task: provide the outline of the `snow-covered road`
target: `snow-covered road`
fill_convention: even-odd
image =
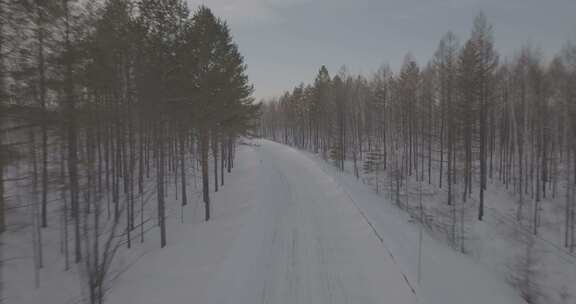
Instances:
[[[111,303],[171,303],[232,303],[236,304],[281,303],[291,304],[304,303],[389,303],[393,304],[418,303],[417,297],[398,266],[393,260],[375,233],[347,195],[332,178],[307,156],[291,148],[267,141],[261,141],[259,147],[241,147],[238,167],[222,191],[216,194],[214,201],[214,218],[210,223],[183,225],[166,249],[155,251],[143,258],[127,272],[113,289],[110,297]]]
[[[254,169],[259,171],[260,179],[256,181],[261,191],[256,191],[257,210],[251,217],[228,254],[228,258],[215,270],[216,274],[205,298],[208,303],[390,303],[398,304],[417,302],[414,294],[399,268],[390,257],[377,237],[348,196],[331,177],[324,173],[318,165],[300,152],[271,142],[264,142],[257,150],[260,165]],[[246,198],[236,197],[240,201]]]

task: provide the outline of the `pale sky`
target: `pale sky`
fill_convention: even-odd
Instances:
[[[302,82],[311,82],[321,65],[326,65],[332,76],[344,65],[353,73],[370,74],[386,62],[396,70],[401,64],[406,53],[411,52],[420,64],[424,64],[433,54],[441,37],[450,30],[457,34],[461,42],[468,38],[474,16],[483,11],[494,26],[496,47],[503,56],[510,56],[523,45],[530,44],[540,48],[547,57],[554,55],[568,39],[576,42],[576,0],[188,0],[191,9],[203,3],[230,24],[233,36],[246,60],[250,81],[255,85],[255,95],[257,99],[277,96]]]

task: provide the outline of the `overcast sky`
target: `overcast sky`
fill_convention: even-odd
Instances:
[[[188,0],[191,9],[202,3],[211,8],[215,14],[225,19],[231,27],[233,36],[246,60],[250,79],[255,86],[255,97],[259,99],[278,95],[303,81],[308,82],[312,81],[321,65],[326,65],[333,76],[345,64],[350,72],[368,74],[387,62],[394,70],[400,66],[406,53],[411,52],[421,65],[433,55],[441,37],[449,30],[455,32],[461,41],[468,38],[474,16],[483,10],[495,29],[496,47],[503,56],[510,56],[523,45],[529,43],[540,48],[549,57],[556,53],[567,40],[576,40],[576,0]]]

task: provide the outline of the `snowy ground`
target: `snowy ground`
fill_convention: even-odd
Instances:
[[[445,179],[443,188],[438,187],[439,182],[438,177],[439,169],[433,162],[431,181],[425,171],[423,182],[416,179],[416,174],[410,176],[408,183],[404,178],[400,192],[400,204],[403,210],[397,216],[406,216],[407,211],[414,216],[414,221],[418,221],[421,213],[418,204],[422,193],[424,220],[426,229],[439,243],[454,247],[455,251],[463,252],[469,257],[512,286],[530,303],[545,304],[576,304],[576,254],[564,247],[565,223],[565,187],[561,184],[557,185],[556,197],[552,193],[552,188],[548,187],[548,196],[539,203],[539,214],[540,224],[536,236],[533,231],[535,201],[528,193],[524,197],[524,206],[520,222],[517,218],[518,197],[511,187],[507,188],[499,182],[497,174],[489,181],[485,197],[485,218],[481,221],[477,220],[478,201],[477,188],[473,189],[474,194],[463,203],[461,199],[462,183],[454,184],[456,218],[457,222],[453,223],[452,208],[447,203],[447,189]],[[319,156],[306,153],[327,171],[334,175],[349,188],[365,188],[368,184],[381,197],[380,201],[396,203],[394,178],[389,171],[368,171],[360,170],[359,179],[353,177],[353,161],[345,161],[345,173],[341,173]],[[417,257],[413,256],[408,265],[413,265]],[[359,199],[362,205],[372,200]],[[384,215],[393,214],[391,210]],[[359,166],[364,167],[361,160]],[[412,238],[417,237],[412,232]]]
[[[168,203],[168,247],[160,250],[153,220],[144,243],[136,242],[131,250],[123,250],[117,261],[106,303],[119,304],[197,303],[201,304],[312,303],[361,303],[502,304],[525,303],[503,278],[485,266],[474,262],[423,232],[420,246],[420,227],[405,213],[350,175],[337,170],[314,155],[266,140],[255,140],[253,145],[240,145],[237,166],[227,178],[225,187],[213,195],[213,219],[207,223],[202,221],[203,207],[198,198],[183,210],[176,201]],[[77,266],[64,273],[62,259],[58,252],[59,231],[44,231],[45,266],[40,274],[40,287],[35,289],[31,257],[21,255],[31,236],[24,227],[22,231],[4,236],[7,262],[4,269],[5,296],[8,303],[35,304],[80,303],[82,296]]]
[[[418,283],[418,243],[419,229],[400,211],[374,194],[366,187],[331,172],[319,162],[303,152],[262,139],[259,147],[243,147],[239,152],[239,166],[229,179],[224,190],[214,196],[214,219],[210,223],[181,225],[173,235],[171,244],[166,249],[153,251],[142,258],[117,281],[109,297],[109,303],[335,303],[443,303],[524,303],[517,294],[502,280],[492,275],[488,270],[438,243],[424,233],[421,278]]]

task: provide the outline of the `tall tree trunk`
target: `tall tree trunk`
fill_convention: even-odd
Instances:
[[[205,221],[210,220],[210,208],[209,185],[209,171],[208,164],[209,158],[208,160],[209,148],[209,136],[207,128],[203,128],[200,135],[201,165],[202,183],[203,199],[205,206]]]
[[[186,169],[186,156],[185,152],[186,138],[186,132],[183,130],[181,130],[181,134],[179,142],[180,142],[179,148],[180,150],[180,166],[181,190],[182,202],[182,206],[186,206],[187,204],[187,192]]]
[[[37,25],[38,55],[38,65],[39,87],[39,92],[40,104],[42,111],[41,125],[42,139],[41,152],[42,174],[41,197],[41,226],[45,228],[47,225],[47,206],[48,184],[48,147],[46,101],[46,87],[44,45],[44,18],[43,9],[40,4],[39,0],[36,0],[37,18]]]
[[[164,128],[164,123],[160,117],[159,127],[157,131],[156,145],[157,153],[157,190],[158,212],[158,220],[160,228],[160,242],[161,248],[166,247],[166,234],[165,211],[165,173],[166,163],[165,159]]]
[[[5,89],[5,65],[4,56],[5,34],[4,23],[5,19],[5,15],[4,0],[0,0],[0,108],[2,108],[4,100],[7,96]],[[2,151],[4,151],[3,144],[2,132],[0,132],[0,235],[5,231],[5,213],[4,190],[4,160],[5,156]],[[3,118],[0,113],[0,131],[3,126]],[[0,286],[0,299],[3,295],[2,292],[1,284]],[[0,266],[0,276],[1,275],[2,270]],[[2,282],[0,277],[0,285]],[[2,250],[1,245],[0,246],[0,250]],[[0,253],[0,259],[2,256]]]
[[[71,22],[69,6],[69,0],[63,0],[63,4],[65,16],[65,37],[64,46],[65,58],[64,62],[65,68],[65,94],[67,109],[67,116],[68,162],[68,174],[70,186],[70,196],[72,215],[74,220],[75,256],[75,263],[81,262],[82,257],[80,223],[81,220],[79,206],[79,193],[77,143],[77,134],[75,102],[73,92],[73,62],[71,40]]]
[[[225,155],[225,146],[224,139],[221,139],[220,150],[220,172],[221,182],[221,186],[224,186],[224,179]]]
[[[214,128],[212,135],[211,146],[212,144],[213,161],[214,181],[214,191],[218,193],[218,185],[219,187],[218,180],[218,131]]]

